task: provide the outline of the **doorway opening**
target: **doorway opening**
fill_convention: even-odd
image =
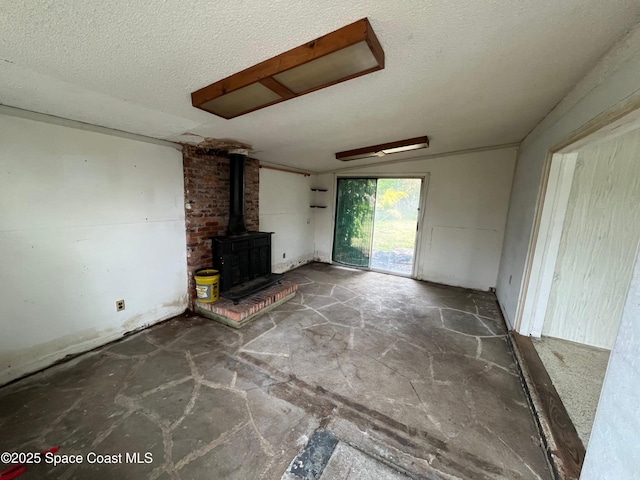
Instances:
[[[348,178],[337,178],[336,215],[332,258],[334,262],[344,265],[406,276],[413,276],[420,219],[420,210],[423,178]]]
[[[533,337],[532,346],[570,419],[569,423],[579,439],[569,448],[578,462],[575,467],[578,474],[591,433],[610,353],[614,347],[640,241],[640,164],[636,161],[640,153],[640,109],[605,126],[596,132],[552,153],[549,158],[548,177],[543,194],[529,274],[517,331],[526,337]],[[554,417],[550,415],[552,437],[570,446],[567,424],[554,425]]]

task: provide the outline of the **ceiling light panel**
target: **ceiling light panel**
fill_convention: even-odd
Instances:
[[[376,68],[378,64],[375,57],[364,41],[316,59],[272,77],[277,81],[297,94],[299,94],[339,82]]]
[[[201,89],[191,94],[193,106],[228,119],[353,78],[379,70],[384,68],[384,52],[367,18],[365,18],[294,49],[272,58]]]
[[[349,161],[372,157],[380,157],[391,154],[420,149],[429,147],[429,140],[427,136],[423,136],[382,144],[375,145],[336,153],[335,158],[342,161]]]
[[[260,83],[254,83],[204,103],[200,108],[225,118],[233,117],[236,112],[249,111],[281,101],[283,98],[272,90]]]

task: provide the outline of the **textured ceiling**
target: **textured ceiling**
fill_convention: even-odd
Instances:
[[[234,138],[254,145],[256,159],[320,172],[372,161],[336,162],[334,152],[428,134],[431,140],[430,154],[520,141],[638,19],[640,4],[637,0],[604,1],[600,0],[390,0],[386,1],[300,0],[245,1],[173,0],[154,1],[6,0],[0,7],[0,98],[2,104],[163,139],[198,141],[198,137],[182,135],[188,132],[205,137]],[[386,54],[386,69],[228,121],[191,107],[189,93],[261,61],[364,17],[369,18]]]

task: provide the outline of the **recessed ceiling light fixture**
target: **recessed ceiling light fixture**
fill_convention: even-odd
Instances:
[[[287,100],[353,78],[379,70],[384,68],[384,52],[367,18],[365,18],[258,64],[194,92],[191,94],[193,106],[227,119],[233,118],[267,106]]]
[[[335,158],[342,161],[348,161],[372,157],[381,157],[390,154],[420,149],[429,147],[429,140],[427,136],[413,138],[394,142],[365,147],[347,151],[339,152],[335,154]]]

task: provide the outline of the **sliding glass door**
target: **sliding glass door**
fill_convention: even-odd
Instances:
[[[414,178],[339,178],[338,182],[333,254],[333,262],[356,267],[361,267],[409,276],[413,270],[422,180]]]
[[[373,224],[377,183],[376,179],[358,178],[339,178],[338,182],[333,252],[333,260],[338,263],[359,267],[369,267],[373,234]]]

